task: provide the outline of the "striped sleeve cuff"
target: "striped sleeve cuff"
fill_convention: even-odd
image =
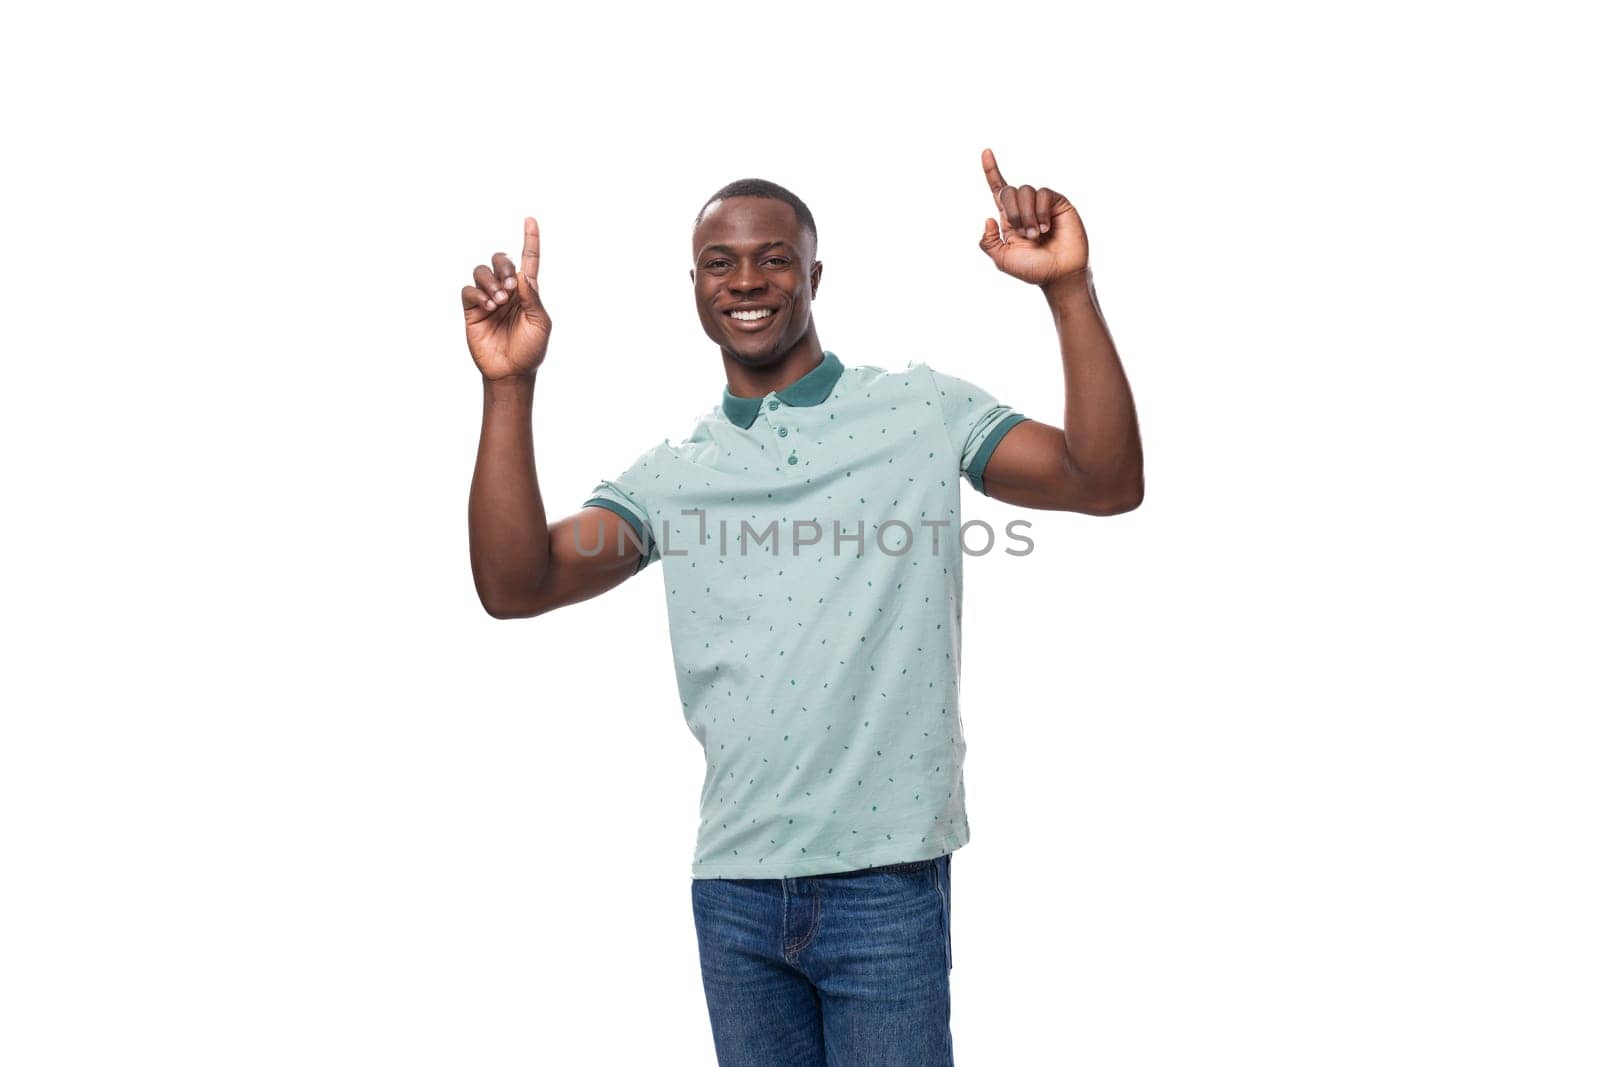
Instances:
[[[979,492],[988,495],[985,490],[982,475],[994,450],[1007,432],[1025,420],[1026,416],[1013,412],[997,423],[989,432],[968,464],[966,472],[970,484]]]
[[[584,507],[594,506],[603,508],[616,514],[624,520],[632,530],[636,543],[643,546],[634,574],[641,570],[656,557],[654,544],[649,527],[643,520],[625,505],[608,497],[596,495],[583,502]]]

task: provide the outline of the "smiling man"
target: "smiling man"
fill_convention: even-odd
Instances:
[[[661,560],[681,710],[707,758],[690,884],[702,978],[720,1064],[950,1064],[951,854],[969,840],[962,769],[966,749],[958,704],[962,593],[961,484],[1020,507],[1112,515],[1136,508],[1143,498],[1142,450],[1130,389],[1094,296],[1085,231],[1074,207],[1059,192],[1007,184],[987,149],[981,164],[997,207],[978,244],[1002,272],[1040,288],[1060,338],[1062,429],[1024,415],[969,382],[912,359],[900,371],[842,359],[821,346],[811,307],[823,279],[813,215],[795,194],[764,180],[736,181],[710,197],[694,224],[691,277],[702,328],[720,352],[725,379],[720,398],[679,440],[657,443],[617,476],[600,482],[578,512],[547,525],[534,463],[531,427],[534,386],[552,328],[538,291],[539,229],[527,218],[520,268],[497,253],[462,291],[469,350],[484,380],[484,419],[469,503],[471,562],[481,604],[496,618],[531,617],[596,596]]]

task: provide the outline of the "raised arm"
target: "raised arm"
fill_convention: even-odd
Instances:
[[[483,609],[496,618],[528,617],[589,598],[620,584],[635,571],[639,555],[614,551],[623,542],[623,520],[605,509],[588,507],[548,527],[538,485],[532,435],[532,413],[537,373],[546,353],[552,323],[538,294],[539,234],[536,219],[527,218],[520,272],[502,252],[474,270],[473,285],[463,287],[462,298],[469,351],[483,378],[483,420],[468,506],[469,540],[473,578]]]
[[[1021,506],[1107,515],[1130,511],[1142,502],[1144,490],[1142,445],[1131,390],[1095,296],[1085,231],[1078,213],[1065,196],[1046,188],[1007,185],[990,150],[984,149],[982,163],[1000,220],[988,219],[979,245],[1001,271],[1042,288],[1058,334],[1064,381],[1063,429],[1032,420],[1021,422],[999,441],[982,476],[987,495]]]

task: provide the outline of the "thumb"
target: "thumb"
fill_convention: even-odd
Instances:
[[[1002,242],[999,226],[992,217],[985,220],[983,236],[979,240],[979,248],[995,260],[999,251],[1002,247]]]
[[[518,271],[516,276],[518,295],[526,315],[544,314],[544,308],[535,284],[527,276],[524,272]]]

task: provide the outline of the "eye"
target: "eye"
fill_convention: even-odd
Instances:
[[[769,264],[775,264],[781,267],[787,266],[789,262],[785,257],[769,257],[765,262]]]
[[[729,265],[729,260],[719,258],[705,263],[705,269],[711,270],[724,269]]]

